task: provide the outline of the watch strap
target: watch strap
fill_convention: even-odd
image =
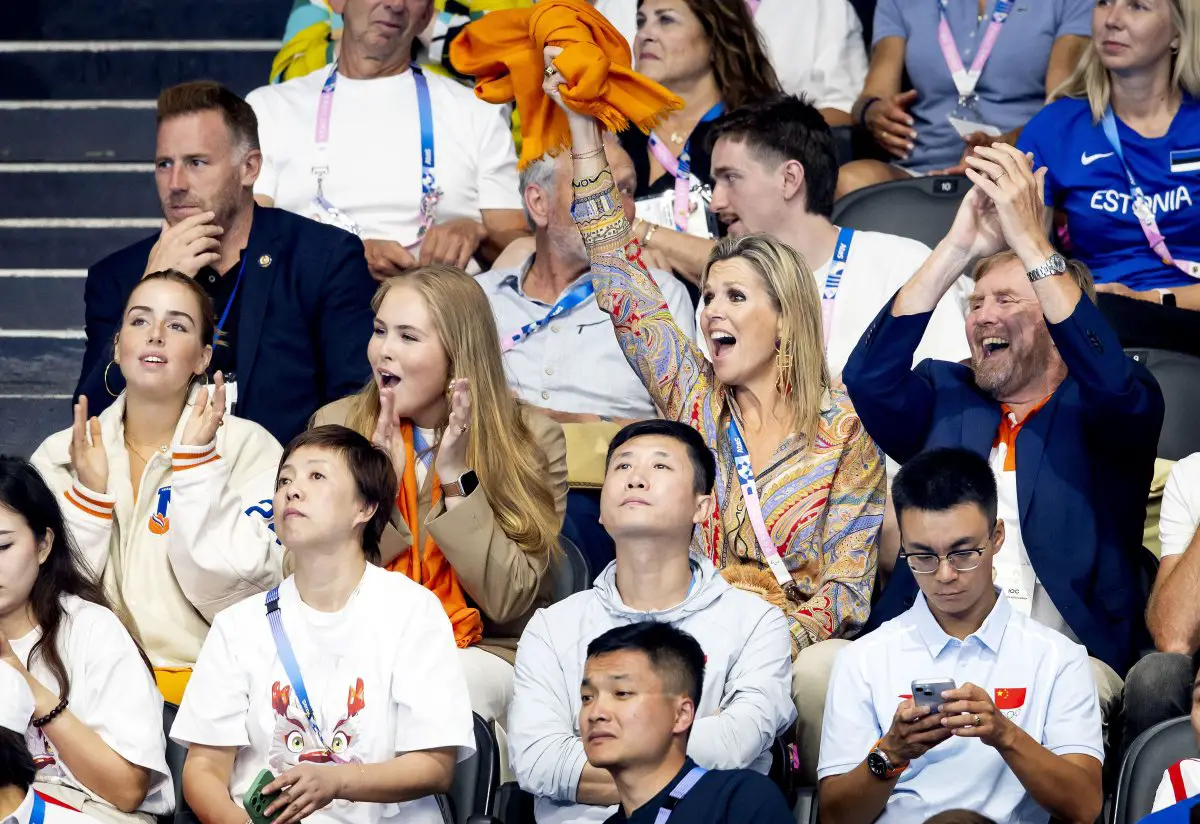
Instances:
[[[898,763],[894,762],[881,747],[883,740],[881,737],[872,748],[872,752],[879,753],[890,767],[882,776],[883,779],[888,780],[899,776],[907,769],[909,764],[907,761]]]
[[[1056,252],[1048,258],[1044,263],[1027,272],[1027,276],[1030,282],[1037,282],[1050,276],[1065,273],[1067,269],[1066,259]]]

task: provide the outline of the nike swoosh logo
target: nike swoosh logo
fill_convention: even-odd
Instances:
[[[1112,156],[1114,152],[1100,153],[1090,155],[1084,152],[1081,157],[1081,162],[1083,166],[1088,166],[1101,159]]]

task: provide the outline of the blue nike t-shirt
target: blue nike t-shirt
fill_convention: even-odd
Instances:
[[[1026,124],[1017,147],[1034,154],[1036,167],[1047,166],[1045,201],[1065,212],[1074,256],[1088,264],[1097,283],[1118,282],[1136,291],[1194,285],[1200,282],[1171,265],[1165,264],[1149,246],[1133,210],[1133,197],[1122,165],[1099,124],[1094,124],[1087,99],[1061,99],[1044,108]],[[1165,136],[1151,139],[1140,136],[1117,118],[1117,125],[1125,158],[1137,183],[1152,202],[1158,224],[1173,258],[1200,262],[1200,104],[1186,95]]]

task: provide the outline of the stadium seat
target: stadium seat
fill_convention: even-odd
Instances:
[[[564,535],[560,535],[561,553],[552,559],[550,571],[554,585],[553,596],[555,603],[575,594],[591,588],[591,576],[586,559],[573,541]]]
[[[799,790],[795,801],[792,807],[796,824],[818,824],[819,818],[817,789],[813,787],[806,787]]]
[[[535,824],[534,803],[534,796],[520,788],[516,782],[507,782],[501,786],[498,793],[495,816],[488,819],[472,820],[467,824]]]
[[[1150,813],[1157,788],[1167,768],[1180,759],[1200,756],[1200,752],[1188,715],[1158,723],[1142,734],[1129,746],[1123,761],[1118,781],[1111,824],[1133,824]]]
[[[183,796],[183,770],[187,755],[188,749],[170,739],[170,731],[179,708],[178,706],[169,702],[163,702],[163,725],[166,736],[166,759],[174,787],[175,801],[175,811],[173,816],[160,816],[160,824],[166,824],[172,820],[175,824],[198,824],[198,820],[188,806]]]
[[[1165,416],[1158,447],[1158,456],[1168,460],[1179,460],[1200,450],[1200,430],[1192,416],[1200,406],[1200,358],[1189,355],[1159,349],[1129,348],[1126,353],[1145,366],[1157,380],[1163,393],[1165,404]]]
[[[932,248],[940,242],[949,229],[962,199],[972,184],[963,176],[930,176],[882,183],[852,192],[835,203],[831,220],[836,224],[861,230],[884,232],[917,240]]]
[[[473,712],[476,751],[472,756],[456,765],[453,781],[448,798],[450,804],[441,806],[447,824],[463,824],[495,821],[491,816],[499,787],[500,759],[497,741],[489,723]]]

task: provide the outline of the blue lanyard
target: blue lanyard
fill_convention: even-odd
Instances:
[[[420,432],[414,424],[412,429],[413,435],[414,451],[417,457],[428,472],[433,456],[433,451]]]
[[[45,802],[43,798],[35,792],[33,804],[29,820],[29,824],[43,824],[45,816]]]
[[[281,612],[279,604],[279,588],[277,586],[269,591],[266,599],[267,615],[278,655],[310,727],[321,745],[335,761],[341,761],[327,744],[317,723],[314,712],[305,687],[304,681],[287,635],[282,623]]]
[[[225,329],[228,317],[235,300],[244,272],[247,260],[249,256],[248,246],[242,253],[242,261],[237,276],[234,287],[220,318],[214,336],[213,346],[219,344]]]
[[[1106,108],[1102,121],[1102,128],[1106,138],[1121,164],[1126,174],[1132,194],[1139,199],[1145,196],[1135,180],[1124,157],[1122,144],[1113,112],[1111,106]]]
[[[665,824],[668,820],[677,805],[708,771],[704,767],[694,766],[688,773],[672,790],[663,805],[659,810],[655,819],[655,824]]]
[[[850,251],[854,235],[854,229],[847,227],[842,227],[839,232],[835,247],[834,255],[829,267],[821,295],[822,322],[825,347],[827,353],[832,331],[832,324],[835,307],[835,303]]]
[[[578,284],[565,295],[560,298],[543,318],[520,327],[517,331],[502,338],[501,343],[502,352],[507,352],[520,342],[548,324],[554,319],[572,311],[588,299],[594,294],[594,285],[591,278],[587,277],[584,281]]]
[[[681,152],[678,177],[687,178],[690,174],[690,145],[691,139],[690,135]],[[724,102],[718,103],[708,110],[698,123],[704,123],[713,121],[725,113],[725,109]]]
[[[761,554],[781,587],[789,587],[793,585],[793,580],[766,525],[756,485],[750,456],[734,415],[730,413],[727,428],[727,434],[734,460],[734,465],[743,496],[743,501],[746,514],[751,523]],[[729,490],[725,492],[728,499]]]

